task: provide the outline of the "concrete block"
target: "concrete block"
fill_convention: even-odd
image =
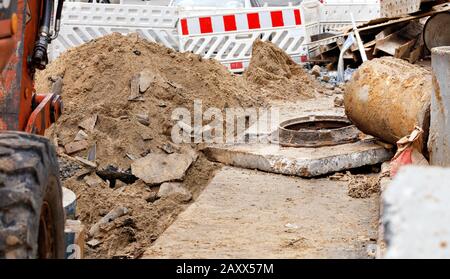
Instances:
[[[234,145],[218,145],[206,147],[203,151],[209,159],[215,161],[234,166],[243,168],[254,169],[274,173],[304,177],[313,177],[360,167],[367,165],[372,165],[390,160],[393,155],[392,151],[384,148],[370,140],[347,144],[316,148],[284,148],[278,145],[274,144]]]
[[[383,195],[384,211],[383,215],[384,235],[387,246],[385,258],[450,258],[450,186],[450,169],[431,167],[408,166],[401,169]]]
[[[192,151],[191,152],[184,154],[175,153],[170,155],[153,153],[148,155],[133,162],[131,166],[132,174],[141,179],[146,183],[150,185],[155,185],[170,181],[179,181],[184,179],[185,173],[190,166],[197,159],[197,154]]]
[[[450,47],[439,47],[432,50],[433,83],[433,90],[431,98],[431,108],[430,133],[428,147],[430,154],[430,164],[440,166],[450,166],[450,112]]]

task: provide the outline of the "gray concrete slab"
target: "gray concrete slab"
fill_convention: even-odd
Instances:
[[[250,144],[228,145],[209,145],[203,150],[209,159],[233,166],[251,169],[256,169],[269,172],[304,177],[313,177],[363,166],[381,163],[391,159],[393,155],[392,151],[388,150],[369,139],[367,141],[336,146],[316,148],[285,148],[275,144]],[[267,136],[276,131],[280,123],[290,119],[314,115],[345,116],[344,108],[334,107],[334,96],[322,96],[313,99],[305,100],[296,103],[274,102],[270,105],[279,110],[279,117],[270,120],[277,122],[270,125],[261,125],[257,122],[246,131],[246,135],[254,138]]]
[[[194,203],[178,216],[176,220],[156,241],[144,254],[144,258],[368,258],[366,248],[377,238],[378,206],[378,197],[375,196],[369,199],[353,199],[348,196],[346,182],[334,181],[326,179],[305,179],[265,173],[256,171],[224,167],[214,178]]]
[[[402,168],[383,194],[384,211],[383,218],[387,247],[385,258],[450,258],[450,169],[431,167],[423,167],[412,166]]]
[[[274,173],[304,177],[314,177],[350,169],[384,162],[392,158],[393,152],[377,144],[372,140],[367,140],[354,143],[316,148],[287,148],[274,144],[225,145],[215,145],[207,146],[203,151],[209,159],[229,165],[239,167],[251,169],[256,169]]]

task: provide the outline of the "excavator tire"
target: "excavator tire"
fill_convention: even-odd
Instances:
[[[48,139],[35,135],[19,132],[0,132],[0,258],[63,258],[65,250],[64,235],[64,228],[65,216],[62,204],[62,191],[59,178],[59,169],[55,150]]]

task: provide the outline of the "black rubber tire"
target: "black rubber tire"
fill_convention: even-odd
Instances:
[[[59,168],[55,150],[47,138],[19,132],[0,132],[0,258],[64,258],[65,249],[64,230],[65,216],[62,204],[62,191],[59,176]],[[50,222],[47,231],[50,241],[48,245],[43,245],[40,240],[44,234],[41,219],[41,212],[44,208],[48,209],[45,220]],[[50,247],[44,255],[43,251],[44,247]]]

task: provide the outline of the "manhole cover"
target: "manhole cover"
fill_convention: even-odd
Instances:
[[[272,140],[282,146],[289,147],[315,147],[336,145],[358,141],[359,131],[347,118],[338,116],[310,116],[306,117],[296,118],[281,123],[278,130],[278,140]]]

